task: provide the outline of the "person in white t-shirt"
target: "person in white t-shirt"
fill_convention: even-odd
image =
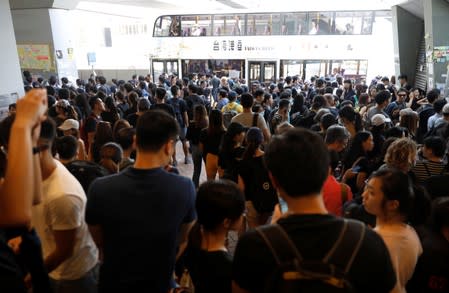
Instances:
[[[252,107],[254,103],[254,99],[252,95],[247,93],[241,95],[241,104],[243,108],[243,112],[237,115],[232,118],[231,122],[237,122],[248,128],[253,127],[257,127],[262,131],[264,138],[264,142],[268,143],[271,137],[271,135],[266,123],[262,115],[253,112]]]
[[[85,222],[85,209],[87,198],[81,185],[73,175],[60,162],[53,158],[51,150],[56,133],[56,124],[49,118],[41,123],[41,132],[38,144],[40,151],[40,159],[43,183],[43,198],[41,203],[33,207],[32,214],[32,223],[41,239],[45,265],[48,272],[55,293],[76,292],[88,293],[97,291],[98,251]]]
[[[374,229],[383,239],[389,251],[393,266],[396,272],[397,282],[395,287],[391,292],[398,293],[406,293],[405,286],[412,276],[416,266],[418,258],[422,253],[422,247],[417,234],[413,228],[406,223],[408,215],[413,203],[413,189],[408,175],[398,170],[390,169],[383,169],[374,173],[370,178],[362,195],[363,199],[363,203],[367,212],[376,216],[376,225]]]

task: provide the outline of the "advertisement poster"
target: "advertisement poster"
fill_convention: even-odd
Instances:
[[[449,61],[449,46],[437,46],[439,47],[434,47],[433,56],[433,61],[439,63],[444,63]]]
[[[18,52],[20,63],[21,68],[30,69],[36,69],[48,71],[52,68],[50,53],[50,49],[49,45],[34,45],[30,44],[26,45],[22,44],[23,45],[17,45]]]

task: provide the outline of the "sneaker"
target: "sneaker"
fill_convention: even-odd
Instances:
[[[192,160],[190,158],[186,157],[185,160],[185,164],[191,164],[192,162]]]

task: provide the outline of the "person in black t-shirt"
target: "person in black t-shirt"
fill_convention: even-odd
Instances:
[[[287,234],[302,255],[308,260],[322,260],[335,243],[345,222],[350,226],[361,225],[360,222],[339,218],[329,214],[325,207],[321,193],[322,187],[328,175],[329,161],[328,152],[320,136],[306,129],[294,128],[280,136],[276,135],[265,151],[265,161],[274,185],[279,195],[286,203],[288,209],[277,223]],[[387,248],[381,238],[373,231],[367,228],[361,239],[361,245],[347,274],[346,278],[353,285],[355,292],[388,292],[395,287],[396,278]],[[233,270],[233,292],[263,292],[266,285],[270,282],[277,267],[276,261],[266,243],[257,231],[250,231],[239,239],[234,257]],[[338,267],[342,267],[347,264],[332,263]],[[358,239],[360,235],[354,236]]]
[[[236,184],[230,181],[218,180],[205,182],[199,188],[196,199],[196,208],[198,219],[189,236],[189,244],[185,256],[185,264],[192,278],[196,293],[207,293],[211,292],[220,293],[231,293],[232,267],[232,257],[226,248],[225,244],[227,234],[229,230],[238,230],[242,224],[242,218],[245,207],[244,196]]]
[[[449,197],[442,197],[435,200],[432,205],[432,214],[429,226],[418,227],[417,230],[423,249],[423,253],[418,260],[412,279],[408,283],[406,287],[408,293],[437,292],[449,292]]]
[[[175,112],[173,106],[166,103],[165,102],[166,90],[163,88],[159,87],[156,91],[156,104],[154,104],[150,106],[150,110],[154,110],[158,109],[164,111],[170,115],[171,116],[175,118]]]
[[[243,125],[237,122],[234,122],[229,125],[221,143],[219,151],[219,160],[218,164],[223,171],[223,176],[221,178],[231,180],[237,183],[238,181],[238,166],[243,156],[245,149],[242,145],[245,135],[246,130]]]
[[[196,188],[199,186],[199,180],[201,172],[202,164],[202,157],[203,155],[199,145],[200,143],[201,130],[208,127],[208,120],[206,108],[202,105],[197,105],[194,109],[194,113],[193,120],[189,124],[186,135],[186,139],[188,140],[191,149],[192,157],[194,168],[192,178]]]
[[[212,110],[209,116],[209,123],[208,128],[203,129],[200,134],[199,141],[199,146],[202,152],[205,163],[207,179],[212,180],[216,178],[217,172],[221,177],[222,171],[219,167],[218,163],[219,147],[223,137],[225,130],[223,124],[222,115],[221,111],[217,110]]]
[[[133,128],[136,128],[137,124],[137,119],[144,113],[150,109],[150,102],[145,98],[140,98],[138,102],[138,105],[137,112],[129,114],[126,118],[126,119]]]

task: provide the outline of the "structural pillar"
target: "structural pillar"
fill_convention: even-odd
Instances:
[[[449,22],[449,2],[442,0],[423,0],[424,10],[425,31],[426,55],[428,78],[428,88],[439,88],[445,97],[449,97],[449,83],[448,79],[449,67],[449,36],[448,32]]]
[[[74,9],[78,1],[74,0],[44,1],[16,0],[10,0],[12,17],[14,26],[14,30],[20,62],[21,70],[28,70],[36,78],[40,76],[47,78],[54,74],[58,79],[66,76],[70,81],[74,82],[78,76],[74,53],[75,47],[75,36],[72,15],[70,9]]]
[[[0,49],[1,47],[0,62],[1,66],[0,73],[0,119],[6,116],[9,104],[14,103],[18,97],[24,94],[23,84],[21,74],[18,55],[17,52],[12,19],[10,9],[9,1],[0,1],[0,36],[1,42]]]
[[[406,74],[408,78],[408,82],[413,85],[415,84],[416,64],[420,46],[423,37],[424,25],[424,21],[418,17],[412,14],[399,6],[392,6],[393,32],[393,37],[395,57],[395,71],[397,75],[402,74]]]

